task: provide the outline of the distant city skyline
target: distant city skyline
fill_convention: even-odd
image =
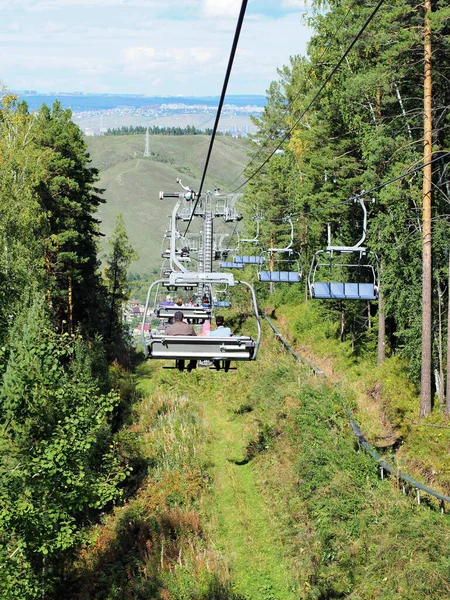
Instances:
[[[237,0],[16,0],[1,2],[0,41],[1,81],[8,90],[35,90],[39,93],[130,94],[160,96],[218,96],[221,90],[241,2]],[[290,55],[305,54],[311,31],[305,23],[309,2],[302,0],[249,0],[228,91],[232,95],[265,95],[270,83],[277,78],[277,69],[288,63]]]

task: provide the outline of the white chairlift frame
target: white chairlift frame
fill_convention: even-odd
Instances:
[[[148,310],[153,287],[161,285],[168,287],[172,286],[181,287],[187,285],[196,286],[203,283],[208,284],[224,284],[228,286],[243,285],[250,290],[253,308],[256,319],[257,329],[257,339],[253,340],[247,336],[233,336],[225,341],[221,338],[193,337],[187,341],[198,340],[193,342],[193,348],[197,347],[198,351],[205,352],[212,358],[218,357],[222,360],[255,360],[261,339],[261,327],[255,291],[249,283],[241,280],[235,281],[233,275],[228,273],[207,273],[185,272],[183,273],[172,273],[169,280],[157,280],[150,285],[147,295],[142,324],[142,339],[145,357],[149,357],[149,345],[153,339],[150,333],[148,342],[145,331]],[[178,336],[157,336],[159,346],[164,345],[164,339],[168,340],[167,344],[172,347],[177,344],[170,342]],[[182,355],[177,356],[172,353],[168,358],[184,359],[187,351],[183,347]],[[242,353],[242,343],[236,340],[246,340],[244,345],[247,349]],[[205,355],[200,356],[200,352],[195,355],[195,349],[191,358],[201,358]],[[202,348],[199,340],[207,340]],[[152,356],[156,358],[166,358],[165,356]],[[216,339],[216,345],[210,341]],[[180,307],[181,313],[184,308]],[[251,352],[247,348],[251,347]]]

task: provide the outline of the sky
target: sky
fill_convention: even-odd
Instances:
[[[0,82],[10,90],[36,90],[40,92],[73,92],[94,93],[203,96],[220,95],[242,0],[0,0]],[[273,80],[277,79],[277,68],[289,63],[289,56],[304,54],[311,31],[305,23],[309,0],[249,0],[228,89],[228,94],[264,94]]]

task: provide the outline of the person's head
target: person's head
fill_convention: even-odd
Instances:
[[[184,316],[182,312],[180,311],[176,311],[174,314],[174,318],[175,322],[179,321],[179,322],[183,321]]]
[[[178,297],[175,303],[179,306],[182,306],[183,302],[182,298],[180,297]]]
[[[217,327],[224,326],[224,318],[221,316],[217,316],[215,320],[216,320],[216,325]]]
[[[172,297],[169,295],[166,296],[166,301],[172,301]]]

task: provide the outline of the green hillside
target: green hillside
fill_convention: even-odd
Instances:
[[[182,191],[175,180],[180,176],[185,184],[197,189],[199,185],[210,141],[208,136],[150,136],[150,147],[151,157],[144,159],[145,135],[126,136],[105,136],[88,138],[88,144],[93,166],[100,170],[99,186],[105,189],[104,196],[107,203],[100,208],[99,217],[102,222],[101,229],[106,236],[103,241],[106,242],[113,229],[116,216],[119,212],[123,213],[130,241],[139,254],[139,259],[132,266],[132,272],[147,273],[161,264],[161,245],[164,232],[168,227],[168,218],[174,205],[174,200],[159,201],[159,191],[174,192]],[[240,175],[247,161],[246,142],[242,140],[219,136],[215,142],[205,183],[204,190],[219,187],[224,190]],[[244,181],[242,177],[233,183],[234,188]]]

